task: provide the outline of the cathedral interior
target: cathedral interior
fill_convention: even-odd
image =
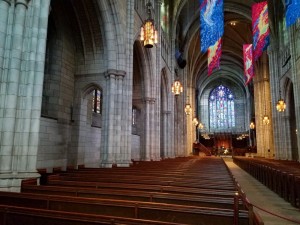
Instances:
[[[107,169],[120,168],[127,169],[138,162],[153,163],[190,157],[230,157],[239,156],[298,163],[300,159],[300,109],[300,72],[300,19],[296,18],[294,24],[287,26],[286,12],[289,4],[300,4],[296,1],[267,0],[268,11],[269,43],[259,57],[253,61],[253,75],[250,80],[245,76],[243,46],[254,42],[252,5],[263,1],[257,0],[224,0],[223,13],[222,53],[218,66],[211,71],[208,62],[209,53],[202,51],[201,33],[203,26],[200,22],[202,4],[218,4],[216,0],[25,0],[0,0],[0,190],[20,192],[22,181],[29,179],[39,179],[42,171],[50,173],[81,168]],[[152,23],[153,39],[147,40],[147,21]]]

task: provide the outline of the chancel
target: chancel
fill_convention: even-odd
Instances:
[[[43,0],[0,0],[0,225],[21,224],[35,225],[46,224],[165,224],[230,225],[299,223],[300,191],[300,117],[300,20],[299,0],[282,1],[277,0]],[[259,192],[253,190],[259,180]]]

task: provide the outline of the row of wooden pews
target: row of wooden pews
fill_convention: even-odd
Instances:
[[[8,225],[29,224],[34,225],[41,224],[45,225],[68,224],[150,224],[193,224],[202,225],[206,224],[215,225],[238,224],[245,225],[252,221],[241,200],[236,200],[237,187],[231,175],[227,169],[222,159],[213,157],[209,158],[190,157],[186,158],[168,159],[158,162],[135,162],[130,168],[83,168],[76,170],[70,170],[51,175],[46,174],[42,185],[37,185],[35,180],[23,181],[21,193],[14,193],[0,192],[0,225]]]
[[[295,207],[300,208],[300,164],[299,162],[283,160],[277,160],[261,158],[254,158],[234,157],[233,161],[240,167],[246,171],[258,180],[276,193],[287,201],[291,203]]]

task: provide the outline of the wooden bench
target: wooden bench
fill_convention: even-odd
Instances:
[[[50,186],[42,186],[24,185],[22,188],[22,193],[29,193],[51,195],[73,196],[76,197],[97,198],[126,200],[130,200],[150,202],[166,203],[170,204],[187,205],[205,207],[222,208],[233,209],[234,205],[234,199],[226,197],[217,197],[213,195],[207,196],[193,196],[185,194],[167,193],[156,192],[140,191],[123,190],[105,189],[98,189],[76,188],[72,187]],[[242,208],[242,203],[240,200],[239,208]]]
[[[277,160],[270,160],[258,158],[248,158],[234,157],[234,162],[239,166],[258,180],[294,206],[300,208],[300,163],[281,161]]]
[[[0,200],[4,204],[21,204],[29,201],[33,204],[39,205],[43,201],[47,201],[47,207],[42,210],[70,211],[70,213],[99,214],[110,217],[128,217],[128,219],[137,219],[157,221],[184,224],[233,224],[233,220],[239,218],[239,222],[234,224],[248,224],[248,212],[235,197],[236,185],[223,160],[219,158],[187,158],[176,160],[168,160],[161,162],[139,162],[128,168],[79,168],[78,170],[70,169],[66,172],[61,172],[55,175],[46,174],[45,185],[37,186],[36,181],[30,180],[22,182],[22,191],[32,194],[14,197]],[[251,221],[255,220],[255,214],[251,214]]]
[[[0,204],[3,205],[15,206],[39,209],[44,209],[57,211],[61,211],[110,216],[157,221],[168,222],[172,222],[185,224],[208,224],[212,225],[225,224],[232,224],[234,214],[233,209],[210,208],[160,203],[118,200],[98,199],[60,196],[40,195],[22,193],[0,192]],[[239,225],[248,224],[248,211],[239,210]]]
[[[225,190],[209,189],[190,187],[173,186],[169,185],[163,186],[165,185],[147,184],[138,184],[122,183],[122,185],[115,183],[86,182],[67,181],[55,180],[51,180],[47,185],[60,186],[79,187],[91,188],[102,189],[107,189],[130,190],[138,190],[151,191],[167,193],[176,193],[180,194],[181,193],[189,195],[212,195],[222,197],[230,197],[230,198],[234,196],[235,190]]]
[[[0,224],[3,225],[61,225],[61,224],[66,225],[134,225],[138,224],[145,225],[182,225],[182,223],[177,223],[157,221],[152,221],[139,219],[125,218],[119,217],[98,215],[68,212],[50,210],[29,208],[4,205],[0,205]]]

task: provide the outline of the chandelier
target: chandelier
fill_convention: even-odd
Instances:
[[[145,21],[141,28],[140,35],[140,40],[144,42],[144,47],[148,48],[152,48],[154,44],[158,43],[157,32],[154,25],[154,21],[151,17],[151,3],[150,0],[147,4],[148,14],[149,16],[147,20],[145,20]]]
[[[189,96],[187,96],[187,104],[186,102],[185,107],[184,112],[185,110],[186,115],[190,115],[192,111],[192,108],[189,102]]]
[[[263,124],[268,125],[270,122],[269,117],[265,114],[263,118]]]
[[[204,127],[205,126],[201,123],[199,123],[198,127],[201,131]]]
[[[181,81],[175,80],[173,84],[171,89],[173,94],[176,96],[177,95],[178,95],[183,92],[183,87],[181,83],[179,82]]]
[[[185,110],[186,115],[190,115],[190,114],[192,110],[192,108],[190,104],[188,103],[186,103],[185,107],[184,111]]]
[[[252,128],[252,131],[255,127],[255,126],[254,122],[251,122],[249,126],[251,130]]]
[[[278,100],[278,101],[276,105],[276,107],[277,111],[281,112],[285,111],[286,107],[286,104],[283,99],[282,99]]]
[[[268,125],[270,122],[270,120],[266,112],[266,102],[264,102],[265,106],[265,113],[263,119],[263,123],[264,125]],[[263,87],[264,91],[263,89],[264,93],[264,101],[266,98],[265,87],[266,89],[265,84]]]
[[[195,117],[194,117],[192,122],[195,127],[197,127],[197,126],[199,123],[197,118]]]

